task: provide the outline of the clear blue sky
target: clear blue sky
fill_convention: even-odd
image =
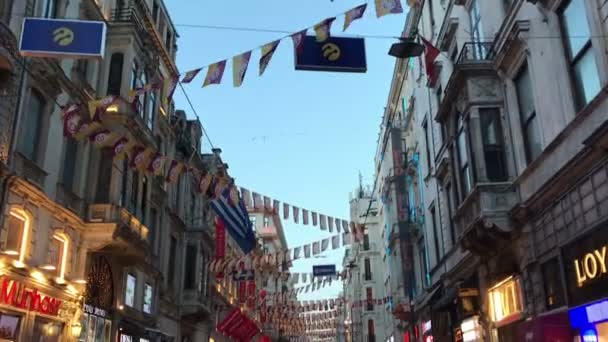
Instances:
[[[244,32],[183,27],[179,24],[249,27],[295,32],[363,3],[365,0],[317,0],[285,1],[274,0],[252,1],[165,0],[180,37],[178,41],[178,68],[183,72],[224,59],[229,59],[222,84],[201,88],[206,70],[185,87],[214,146],[222,149],[222,157],[229,165],[229,171],[239,185],[285,202],[336,217],[349,219],[348,195],[358,184],[358,172],[362,172],[365,183],[373,183],[373,161],[382,114],[386,103],[395,60],[386,54],[393,39],[366,39],[368,70],[366,74],[351,74],[303,71],[295,71],[291,39],[283,40],[262,77],[258,77],[259,49],[254,50],[244,83],[241,88],[233,88],[232,80],[231,57],[281,37],[281,33]],[[399,36],[403,29],[405,14],[386,16],[377,20],[374,7],[370,1],[365,16],[351,25],[345,34]],[[316,227],[297,225],[290,221],[284,223],[289,247],[293,247],[332,236]],[[291,272],[311,272],[313,264],[336,263],[340,270],[344,248],[324,254],[328,257],[295,262]],[[334,282],[333,287],[300,296],[300,300],[334,298],[341,290],[341,284]],[[177,106],[193,116],[179,88],[175,96]],[[334,22],[332,34],[338,36],[342,33],[343,15]],[[202,149],[209,151],[210,145],[204,140]]]

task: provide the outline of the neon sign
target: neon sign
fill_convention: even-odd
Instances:
[[[578,287],[582,287],[586,281],[592,280],[606,273],[607,273],[606,262],[606,253],[607,247],[604,246],[600,249],[596,249],[592,252],[585,254],[583,258],[574,260],[574,262],[576,277]]]

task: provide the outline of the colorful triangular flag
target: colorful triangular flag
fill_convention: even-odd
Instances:
[[[403,13],[403,9],[401,5],[400,0],[375,0],[376,13],[378,18],[390,14],[394,14]]]
[[[252,52],[249,51],[233,57],[233,83],[235,87],[240,87],[244,79],[248,66]]]
[[[261,51],[261,55],[259,63],[259,76],[262,76],[266,69],[270,61],[280,42],[280,40],[277,40],[270,43],[268,43],[262,46]]]
[[[328,18],[320,22],[314,26],[314,29],[316,34],[316,38],[317,42],[323,42],[327,40],[329,38],[330,34],[331,25],[336,18],[332,17],[333,18]]]
[[[344,31],[356,20],[361,18],[364,14],[368,4],[364,4],[353,8],[345,13],[345,19],[344,23],[343,30]]]
[[[220,84],[222,80],[226,64],[226,60],[224,60],[210,65],[208,68],[207,74],[204,82],[203,87],[213,84]]]

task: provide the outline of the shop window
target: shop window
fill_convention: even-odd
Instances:
[[[50,241],[46,264],[41,268],[48,270],[56,272],[57,277],[64,280],[67,257],[68,247],[68,242],[67,238],[59,234],[55,234]]]
[[[42,94],[32,88],[30,94],[28,104],[24,115],[22,127],[22,133],[20,136],[19,151],[27,158],[31,161],[36,162],[38,158],[38,150],[40,147],[40,135],[42,128],[42,124],[46,102]]]
[[[143,309],[144,313],[150,314],[152,312],[153,292],[153,288],[150,284],[146,283],[144,287],[144,294]]]
[[[516,277],[509,277],[490,288],[488,292],[489,296],[490,315],[493,322],[500,324],[501,323],[505,324],[519,318],[523,310],[522,304],[520,280]]]
[[[78,340],[80,342],[111,342],[111,320],[109,320],[104,317],[91,314],[83,314],[80,321],[82,326],[81,334]]]
[[[121,334],[120,338],[120,342],[134,342],[133,337],[129,335]]]
[[[565,305],[565,301],[561,278],[560,275],[561,273],[558,259],[555,258],[541,265],[544,286],[545,294],[545,302],[548,311]]]
[[[129,273],[126,278],[125,291],[125,305],[126,305],[130,307],[134,307],[135,301],[136,279],[135,275]]]
[[[31,220],[29,216],[24,211],[13,209],[8,217],[6,239],[4,247],[4,253],[11,256],[17,257],[22,263],[24,260],[27,246],[28,236]]]
[[[20,321],[20,316],[15,316],[3,314],[0,317],[0,341],[14,341],[18,338],[18,334]]]
[[[560,15],[563,29],[562,33],[565,41],[565,48],[571,71],[574,81],[575,94],[577,102],[577,109],[579,110],[590,102],[599,92],[601,88],[598,69],[596,63],[594,49],[591,38],[590,26],[590,22],[587,18],[585,0],[570,0],[563,9]]]
[[[479,110],[481,125],[481,129],[486,172],[487,180],[494,182],[507,181],[507,171],[505,151],[500,112],[499,108],[483,108]]]
[[[64,326],[63,322],[49,320],[42,317],[41,316],[37,316],[34,322],[33,332],[32,330],[33,337],[31,341],[58,342],[63,340],[62,337]]]

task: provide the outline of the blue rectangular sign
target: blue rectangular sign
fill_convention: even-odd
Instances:
[[[331,37],[324,42],[317,42],[315,36],[305,36],[303,42],[303,48],[301,52],[296,54],[295,70],[324,71],[351,72],[364,73],[367,71],[366,63],[365,44],[363,38],[349,38]]]
[[[313,276],[322,276],[335,275],[336,273],[336,266],[334,265],[313,265]]]
[[[25,56],[44,57],[103,57],[105,47],[106,29],[106,24],[102,21],[69,20],[59,19],[31,18],[25,18],[23,24],[20,42],[20,53]]]

